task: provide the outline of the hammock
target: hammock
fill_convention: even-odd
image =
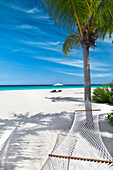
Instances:
[[[86,119],[85,114],[86,113],[81,110],[75,114],[75,118],[72,126],[67,136],[63,142],[53,153],[49,155],[49,169],[52,170],[100,170],[113,170],[113,159],[107,150],[99,134],[98,117],[98,115],[94,115],[93,118],[94,124],[94,128],[87,128],[85,122],[86,124]]]

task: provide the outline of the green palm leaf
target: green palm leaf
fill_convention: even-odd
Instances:
[[[71,0],[37,0],[39,4],[40,2],[46,10],[49,11],[49,12],[51,16],[58,24],[58,25],[63,27],[65,31],[67,30],[74,31],[77,29],[81,29],[75,24],[78,24],[77,19],[75,16],[73,5],[74,2],[74,6],[77,12],[77,15],[79,19],[80,24],[81,28],[84,24],[89,25],[89,30],[95,32],[100,38],[104,38],[107,33],[109,33],[110,36],[113,31],[113,0]]]
[[[113,0],[101,0],[97,7],[96,14],[94,19],[96,24],[96,33],[97,33],[99,37],[104,39],[105,36],[108,32],[110,36],[113,31]]]
[[[55,21],[56,22],[60,25],[63,26],[64,30],[74,30],[76,26],[77,22],[77,20],[75,16],[73,7],[72,0],[43,0],[41,1],[46,10],[49,11],[50,14]],[[74,5],[76,9],[81,25],[83,24],[82,22],[85,16],[85,18],[88,18],[89,16],[88,17],[89,13],[89,9],[85,1],[81,0],[77,1],[79,0],[74,0]],[[40,1],[39,2],[40,4]]]
[[[68,56],[68,52],[77,46],[80,46],[80,35],[77,33],[71,33],[66,39],[63,45],[63,52],[64,52],[66,56]]]

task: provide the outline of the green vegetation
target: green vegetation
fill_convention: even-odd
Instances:
[[[109,114],[108,113],[106,118],[109,120],[109,121],[112,126],[113,124],[113,112]]]
[[[113,104],[113,81],[107,85],[103,85],[103,87],[102,88],[96,87],[98,88],[94,89],[93,93],[92,100],[99,103],[106,103]]]

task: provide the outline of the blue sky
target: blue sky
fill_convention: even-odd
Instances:
[[[84,84],[83,71],[83,53],[82,48],[78,48],[70,52],[69,57],[65,56],[62,51],[62,45],[66,38],[69,34],[66,32],[64,32],[62,28],[59,29],[57,25],[50,18],[48,14],[44,12],[44,9],[37,5],[34,0],[24,0],[26,1],[18,0],[0,0],[0,85],[23,84],[53,84],[58,82],[65,84]],[[102,84],[110,82],[113,80],[113,46],[111,42],[113,38],[109,39],[107,35],[104,42],[97,41],[97,48],[94,50],[90,49],[91,78],[91,84]]]

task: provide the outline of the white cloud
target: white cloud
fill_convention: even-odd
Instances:
[[[110,68],[111,65],[104,63],[100,62],[102,63],[98,62],[94,62],[93,60],[90,64],[91,68],[91,70],[100,71],[106,71],[110,70]],[[109,68],[107,68],[108,66]]]
[[[105,73],[107,74],[102,73],[98,73],[96,74],[92,73],[91,76],[92,77],[98,77],[102,78],[107,77],[113,77],[113,74],[111,74]],[[55,71],[63,74],[65,74],[73,76],[83,77],[84,75],[84,73],[75,73],[63,71]]]
[[[110,43],[111,44],[113,40],[113,34],[111,35],[112,37],[110,39],[108,34],[107,34],[104,40],[104,42]]]
[[[83,77],[83,73],[71,73],[63,71],[56,71],[60,73],[69,75],[74,76]]]
[[[113,32],[110,39],[109,36],[109,34],[107,34],[102,42],[104,43],[104,42],[112,44],[113,38]],[[99,39],[98,41],[100,41]]]
[[[50,25],[54,25],[55,24],[54,20],[51,20],[49,15],[45,14],[46,15],[42,15],[38,13],[38,15],[36,14],[32,15],[33,18],[37,20],[38,18],[38,22],[40,19],[40,22],[45,22]]]
[[[43,15],[35,15],[34,18],[39,19],[47,20],[48,19],[53,23],[55,22],[51,21],[49,16],[47,15],[41,16]]]
[[[68,58],[69,59],[65,58],[66,59],[55,58],[41,57],[34,57],[37,59],[45,60],[57,63],[66,65],[75,67],[79,68],[83,68],[83,61],[81,60],[74,59],[72,60]],[[106,71],[111,70],[109,68],[105,68],[105,67],[109,67],[109,65],[104,63],[100,63],[92,62],[91,65],[91,70],[100,71]]]
[[[34,57],[37,59],[45,60],[57,63],[66,65],[71,66],[82,68],[83,66],[83,61],[74,59],[72,60],[67,60],[66,58],[64,59],[55,58],[41,57]]]
[[[27,14],[31,14],[30,17],[32,16],[33,18],[37,19],[41,19],[42,22],[42,20],[45,21],[43,20],[48,21],[48,24],[52,24],[53,26],[54,22],[54,21],[49,18],[51,17],[47,14],[43,15],[41,15],[42,10],[40,8],[40,10],[36,7],[31,9],[27,9],[19,6],[15,6],[12,4],[5,4],[6,6],[15,10],[17,10],[23,12]]]
[[[92,60],[91,65],[97,67],[95,66],[100,67],[109,67],[111,65],[104,63],[100,62],[102,63],[93,61]]]
[[[90,47],[89,50],[90,51],[96,52],[100,50],[101,49],[96,48],[94,49]]]
[[[22,43],[34,46],[35,47],[40,47],[41,48],[50,50],[61,53],[63,54],[63,53],[62,49],[64,41],[63,43],[63,41],[51,42],[50,41],[44,42],[40,42],[30,41],[26,41],[20,40]],[[71,56],[79,55],[80,54],[80,50],[74,50],[73,52],[73,49],[70,53]]]
[[[34,46],[35,47],[39,47],[43,49],[46,49],[58,52],[60,52],[61,54],[62,50],[62,42],[58,41],[59,42],[47,42],[49,41],[45,42],[37,42],[29,41],[25,41],[21,40],[22,43]]]
[[[113,74],[108,73],[104,74],[106,73],[98,73],[96,74],[91,74],[92,77],[101,77],[99,78],[106,77],[113,77]]]
[[[9,5],[7,6],[13,9],[21,11],[29,14],[33,14],[39,12],[41,11],[36,8],[31,9],[27,9],[16,6],[12,5]]]
[[[40,11],[36,8],[32,8],[34,9],[26,10],[27,13],[35,13]]]
[[[111,69],[105,68],[100,68],[93,66],[91,66],[91,70],[100,71],[107,71]]]
[[[49,42],[51,46],[52,45],[58,45],[62,42],[59,41],[57,42]]]
[[[24,25],[26,24],[18,26],[17,27],[17,28],[22,29],[34,29],[39,30],[39,27],[37,27],[30,25]]]
[[[13,49],[15,50],[11,50],[10,53],[20,52],[29,53],[34,53],[34,51],[32,51],[25,49],[21,49],[17,50],[19,49]]]
[[[10,52],[11,53],[19,52],[21,50],[15,49]]]
[[[38,45],[47,46],[51,45],[55,46],[61,44],[59,43],[63,43],[59,41],[57,42],[47,42],[49,41],[45,42],[40,42],[26,41],[22,41],[23,43],[31,45]]]

